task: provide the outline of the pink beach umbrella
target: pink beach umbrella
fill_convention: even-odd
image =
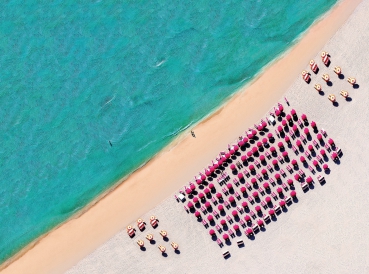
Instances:
[[[256,170],[255,169],[254,165],[250,165],[249,168],[250,171]]]
[[[307,118],[308,117],[304,114],[303,115],[302,113],[301,118],[304,122]]]
[[[282,113],[278,110],[280,109],[276,109],[275,111],[275,115],[278,116]]]
[[[313,160],[313,164],[314,166],[318,166],[319,164],[317,160]]]
[[[209,186],[210,189],[213,189],[214,188],[214,184],[212,183],[210,183]]]
[[[223,205],[219,204],[221,205],[218,205],[218,209],[219,211],[223,211],[224,209]]]
[[[314,149],[314,147],[310,144],[309,146],[308,144],[308,149],[311,151],[315,150]]]
[[[257,135],[257,131],[254,129],[252,129],[252,133],[254,136]]]
[[[251,221],[251,217],[249,215],[245,215],[244,220],[247,222]]]
[[[323,167],[324,170],[327,170],[329,168],[328,165],[329,164],[324,164]]]
[[[256,184],[257,182],[256,178],[253,177],[251,180],[251,182],[252,184]]]
[[[316,122],[312,121],[311,123],[311,127],[314,128],[316,127]]]
[[[199,211],[196,211],[195,213],[195,217],[199,218],[201,215]]]
[[[284,129],[280,126],[277,127],[278,132],[282,132],[283,130]]]
[[[271,147],[270,148],[270,152],[273,153],[276,151],[275,147],[273,146]]]
[[[337,158],[338,158],[338,154],[335,152],[333,152],[331,156],[331,159],[334,160]]]
[[[286,117],[287,121],[290,121],[292,118],[290,114],[287,114]]]
[[[294,176],[295,180],[299,181],[300,177],[300,175],[296,173]]]
[[[247,156],[246,155],[242,155],[241,158],[242,162],[245,162],[247,160]]]
[[[233,164],[231,164],[230,167],[231,170],[235,170],[236,168],[237,167]]]
[[[278,104],[278,108],[281,113],[284,109],[283,105],[279,103]]]
[[[246,137],[244,137],[243,140],[244,144],[245,144],[250,140]]]
[[[269,215],[272,216],[275,214],[274,210],[272,209],[268,211]]]
[[[296,144],[299,148],[302,144],[300,140],[297,140],[296,143]]]
[[[200,192],[202,193],[198,193],[200,194],[198,195],[200,199],[203,199],[204,197],[204,193]]]
[[[208,202],[205,202],[205,207],[209,208],[211,206],[210,202],[206,201]]]
[[[199,200],[196,196],[195,198],[194,196],[193,201],[195,204],[199,202]]]
[[[261,210],[261,208],[258,204],[255,208],[255,211],[260,212]]]
[[[290,138],[287,136],[286,135],[284,139],[286,143],[289,143],[290,142]]]
[[[210,228],[209,233],[212,237],[215,233],[216,232],[212,229],[211,230]]]
[[[283,127],[285,127],[287,125],[287,121],[284,119],[283,118],[282,122],[281,122]]]
[[[242,202],[242,207],[246,208],[247,206],[248,208],[248,203],[245,201]]]
[[[313,179],[309,176],[306,180],[306,181],[308,184],[312,183]]]
[[[292,116],[296,115],[296,112],[293,108],[290,113],[291,113]]]
[[[286,151],[285,150],[282,154],[282,155],[285,159],[288,155],[288,152]]]
[[[241,139],[238,143],[239,146],[242,147],[245,145],[244,141],[242,140]]]
[[[242,173],[238,173],[238,175],[237,173],[238,179],[242,179],[243,178],[243,174]]]
[[[225,155],[226,159],[228,159],[232,156],[231,155],[230,153],[226,153]]]
[[[292,197],[296,197],[296,190],[295,192],[294,190],[290,192],[290,196]]]
[[[211,174],[210,170],[206,169],[205,172],[206,176],[210,176]]]
[[[273,159],[272,163],[274,166],[278,165],[278,161],[275,159]]]
[[[239,229],[239,227],[236,223],[233,227],[235,231],[238,231]]]
[[[297,162],[294,158],[291,162],[291,164],[295,166],[296,164],[297,166]]]
[[[301,156],[300,159],[301,162],[305,162],[306,161],[304,156]]]
[[[334,145],[334,143],[333,139],[329,138],[328,141],[329,145]]]
[[[229,149],[229,152],[232,156],[235,152],[235,150],[231,149],[230,151]]]
[[[294,124],[292,127],[293,131],[296,132],[298,131],[298,127]]]
[[[213,214],[212,216],[211,214],[207,216],[208,221],[211,222],[213,221]]]
[[[257,142],[257,146],[258,148],[262,147],[262,142],[258,141],[260,142]]]
[[[190,208],[193,208],[193,206],[192,202],[188,202],[187,206]]]
[[[247,134],[247,137],[250,139],[252,139],[254,136],[251,132]]]
[[[267,138],[263,138],[262,140],[263,144],[266,144],[268,142]]]
[[[241,192],[244,193],[246,192],[246,187],[242,186],[240,189]]]
[[[252,235],[253,234],[253,230],[250,228],[249,227],[246,231],[247,236],[248,235]]]
[[[258,196],[258,192],[254,191],[256,192],[252,192],[254,193],[252,194],[254,198],[257,198]]]
[[[258,148],[256,146],[252,148],[253,155],[254,153],[255,155],[258,151]]]
[[[319,134],[317,134],[317,138],[319,141],[322,140],[322,136],[319,132]]]
[[[192,183],[191,182],[190,187],[192,191],[196,189],[196,186]]]
[[[293,180],[292,179],[288,179],[287,182],[288,185],[293,185]]]
[[[236,210],[233,210],[232,213],[233,216],[237,216],[238,214]]]
[[[185,192],[188,194],[189,194],[193,191],[189,188],[186,188]]]
[[[327,155],[326,154],[325,150],[323,148],[321,151],[320,149],[320,154],[323,156]]]
[[[216,196],[218,199],[222,198],[222,194],[218,192],[217,194],[216,192]]]
[[[270,203],[271,202],[271,198],[272,197],[268,196],[265,198],[265,201],[266,203]]]
[[[232,196],[229,197],[229,202],[232,203],[235,201],[235,198]]]
[[[252,151],[248,151],[247,154],[248,157],[251,157],[253,153]]]
[[[280,206],[283,207],[285,206],[285,201],[283,200],[282,199],[279,203]]]
[[[209,194],[210,191],[209,188],[205,188],[204,191],[205,194]]]
[[[220,222],[220,224],[224,226],[225,224],[226,226],[226,222],[223,218]]]
[[[263,175],[267,174],[267,170],[266,169],[262,169],[261,171],[262,175]]]
[[[206,176],[204,174],[200,173],[201,179],[203,182],[206,178]]]
[[[281,187],[278,187],[277,190],[277,191],[280,195],[283,191]]]
[[[272,139],[273,138],[273,134],[272,133],[268,133],[267,137],[269,138],[267,139]]]
[[[265,182],[264,181],[263,186],[265,189],[269,189],[270,188],[269,183]]]
[[[228,189],[232,189],[233,187],[231,183],[228,183],[227,186]]]
[[[282,142],[278,142],[278,146],[279,148],[283,148],[284,146]]]
[[[304,128],[304,131],[305,135],[309,135],[309,129],[308,128]]]
[[[259,158],[262,163],[265,159],[265,156],[264,155],[260,155],[260,157]]]
[[[264,225],[264,224],[263,220],[259,219],[257,222],[258,226],[260,226],[260,227]]]
[[[281,174],[277,173],[276,172],[275,177],[276,180],[280,180],[280,175]]]

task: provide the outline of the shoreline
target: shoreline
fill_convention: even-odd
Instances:
[[[350,1],[344,0],[339,2],[321,17],[316,20],[312,26],[293,42],[290,48],[261,70],[252,80],[238,90],[217,109],[193,126],[197,138],[193,139],[188,133],[190,129],[185,130],[167,146],[148,161],[131,174],[126,176],[80,211],[60,225],[37,239],[1,265],[0,269],[10,273],[21,272],[26,270],[39,273],[50,272],[61,272],[69,268],[139,216],[158,204],[165,198],[183,185],[215,157],[216,153],[223,149],[246,129],[260,119],[282,96],[302,69],[306,67],[310,58],[316,54],[349,17],[361,0]],[[175,161],[185,163],[186,171],[175,165]],[[207,145],[206,136],[211,136],[215,139],[211,145]],[[231,123],[223,123],[233,117],[238,120]],[[147,185],[147,180],[152,180],[157,176],[154,184]],[[131,211],[127,212],[126,207],[136,205]],[[202,146],[201,154],[195,151]],[[47,262],[42,265],[37,263],[42,261]],[[240,116],[247,117],[240,120]],[[245,106],[251,107],[246,110]]]

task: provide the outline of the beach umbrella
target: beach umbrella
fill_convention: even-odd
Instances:
[[[285,150],[282,154],[282,155],[285,159],[288,155],[288,152],[286,151]]]
[[[283,207],[285,206],[285,201],[283,200],[282,199],[279,203],[280,206]]]
[[[288,185],[293,185],[293,180],[292,179],[288,179],[287,181]]]
[[[257,142],[257,147],[260,147],[258,148],[262,147],[262,142],[258,141],[260,142]]]
[[[234,151],[236,150],[232,149],[228,151],[230,152],[229,153],[232,155],[236,152]]]
[[[209,169],[212,174],[215,170],[215,168],[213,166],[209,166]]]
[[[254,165],[250,165],[249,168],[250,171],[256,170],[255,169]]]
[[[264,181],[263,186],[266,190],[267,189],[270,188],[269,183],[265,182]]]
[[[201,216],[200,212],[198,210],[197,212],[196,210],[195,215],[197,218]]]
[[[237,167],[233,164],[230,165],[231,170],[235,170],[236,168]]]
[[[294,124],[292,127],[293,131],[296,132],[298,131],[298,127]]]
[[[252,184],[256,184],[257,182],[256,178],[253,177],[251,180],[251,182]]]
[[[283,130],[284,129],[280,126],[277,127],[278,132],[282,132]]]
[[[205,194],[209,194],[210,191],[209,188],[205,188],[204,191]]]
[[[240,189],[241,192],[244,193],[246,192],[246,189],[243,185]]]
[[[313,120],[311,123],[311,127],[314,128],[316,127],[316,124]]]
[[[224,226],[225,224],[226,226],[226,222],[223,218],[220,222],[220,224]]]
[[[200,199],[203,199],[204,198],[204,194],[201,192],[202,193],[198,193],[200,194],[198,195]]]
[[[187,206],[190,208],[194,207],[193,206],[192,202],[188,202]]]
[[[258,148],[256,146],[252,148],[252,151],[254,154],[258,152]]]
[[[258,125],[257,127],[258,131],[262,131],[264,128],[264,126],[262,125]]]
[[[190,187],[192,191],[196,189],[196,186],[192,183],[191,182]]]
[[[284,108],[282,104],[278,103],[278,107],[281,113],[284,109]]]
[[[214,188],[214,184],[212,183],[210,183],[209,186],[210,189],[213,189]]]
[[[269,215],[272,216],[275,214],[274,210],[272,209],[268,211]]]
[[[223,238],[224,240],[228,240],[229,238],[228,234],[223,234]]]
[[[292,165],[296,165],[297,163],[298,162],[294,159],[291,161]]]
[[[210,170],[206,169],[205,172],[206,176],[210,176],[211,174]]]
[[[272,139],[273,138],[273,134],[272,133],[268,133],[267,135],[268,139]]]
[[[307,136],[309,133],[309,129],[308,128],[304,128],[304,132]]]
[[[233,227],[235,231],[236,229],[236,231],[239,230],[239,227],[236,223]]]
[[[263,220],[259,219],[257,222],[258,226],[263,226],[264,224]]]
[[[249,227],[246,231],[246,232],[248,235],[252,235],[253,234],[253,230],[250,228]]]
[[[238,173],[237,175],[239,179],[242,179],[243,178],[243,174],[242,173]]]
[[[281,187],[278,187],[277,190],[277,191],[280,195],[283,191]]]
[[[306,181],[308,184],[312,183],[313,179],[309,176],[306,180]]]
[[[244,144],[245,144],[250,140],[246,137],[244,137],[243,140]]]
[[[226,153],[225,155],[226,159],[228,159],[232,156],[231,155],[230,153]]]
[[[267,174],[267,170],[266,169],[262,169],[261,172],[263,175]]]
[[[218,199],[222,198],[222,194],[218,192],[217,194],[216,192],[216,196]]]
[[[267,138],[263,138],[262,140],[263,144],[266,144],[268,142]]]
[[[317,134],[317,138],[319,141],[322,140],[322,136],[319,132],[319,134]]]
[[[278,142],[278,146],[279,148],[283,148],[284,146],[282,142]]]
[[[285,136],[285,138],[284,139],[287,144],[288,142],[289,144],[290,140],[289,136]]]
[[[227,186],[228,189],[232,189],[233,187],[231,183],[228,183]]]
[[[200,176],[202,177],[200,177],[203,182],[206,178],[206,176],[204,174],[200,173]]]
[[[244,220],[247,222],[251,221],[251,217],[249,215],[245,215]]]
[[[326,164],[324,164],[323,167],[323,169],[327,170],[328,169],[328,165]]]
[[[280,179],[280,174],[278,173],[275,174],[275,179],[278,180]]]
[[[187,194],[189,194],[193,191],[189,188],[185,188],[187,189],[185,190]]]
[[[254,136],[257,135],[257,131],[254,129],[252,129],[252,133]]]
[[[233,210],[232,213],[233,216],[237,216],[238,214],[236,210]]]
[[[262,125],[264,128],[268,125],[267,124],[263,119],[262,124]]]
[[[260,155],[260,157],[259,158],[262,163],[265,159],[265,156],[264,155]]]
[[[257,212],[261,211],[261,208],[258,204],[255,208],[255,209]]]
[[[216,169],[219,167],[219,163],[217,160],[215,163],[212,161],[213,165],[213,168]]]
[[[306,161],[304,156],[301,156],[300,159],[301,162],[305,162]]]
[[[278,110],[280,109],[276,109],[275,111],[275,115],[278,116],[282,113]]]
[[[272,163],[274,166],[278,165],[278,161],[275,159],[273,159]]]
[[[216,232],[212,229],[210,229],[209,232],[210,235],[214,235],[215,233]]]
[[[244,141],[243,140],[239,140],[238,143],[239,146],[241,147],[245,145]]]
[[[296,115],[296,112],[293,108],[290,113],[291,113],[292,116]]]
[[[207,216],[207,218],[209,222],[213,221],[213,214],[212,216],[211,214]]]
[[[290,196],[292,197],[296,197],[296,190],[295,192],[294,190],[290,192]]]
[[[314,166],[318,166],[319,164],[317,160],[313,160],[313,164]]]
[[[298,180],[300,179],[300,175],[296,173],[294,176],[295,180],[299,181]]]
[[[331,157],[334,161],[338,156],[339,155],[335,152],[333,152],[331,156]]]
[[[251,133],[253,132],[249,132],[247,135],[248,138],[251,139],[255,136]]]
[[[286,117],[287,121],[290,121],[292,118],[290,114],[287,114]]]
[[[223,205],[221,203],[219,206],[218,204],[218,209],[219,211],[223,211],[224,209]]]
[[[232,196],[229,197],[229,202],[232,203],[235,201],[235,198]]]
[[[328,141],[329,144],[331,145],[335,144],[334,143],[333,139],[329,138]]]
[[[196,196],[195,198],[194,196],[193,201],[195,204],[199,202],[198,198]]]
[[[283,118],[282,122],[281,122],[283,127],[285,127],[287,125],[287,121],[284,119]]]
[[[242,162],[245,162],[247,160],[247,156],[246,155],[242,155],[241,158]]]
[[[243,201],[242,203],[242,207],[246,208],[248,205],[246,201]]]
[[[210,202],[206,201],[208,202],[205,202],[205,207],[209,208],[211,206]]]
[[[271,154],[272,153],[276,151],[276,150],[274,146],[270,147]]]
[[[304,114],[303,115],[302,113],[301,118],[304,122],[307,118],[308,117]]]
[[[196,179],[196,182],[199,186],[202,182],[202,180],[200,179]]]
[[[271,198],[272,197],[268,196],[265,198],[265,201],[266,203],[270,203],[271,202]]]
[[[314,147],[310,144],[309,146],[308,144],[308,149],[311,151],[315,150],[314,149]]]
[[[252,151],[248,151],[247,154],[248,157],[251,157],[253,153]]]
[[[234,151],[238,151],[239,150],[239,146],[235,145],[233,145],[233,149]]]
[[[252,192],[254,193],[252,194],[254,198],[258,197],[258,192],[254,191],[256,192]]]

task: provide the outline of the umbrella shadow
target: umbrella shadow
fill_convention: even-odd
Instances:
[[[141,251],[146,251],[146,247],[143,246],[141,247],[140,248]]]
[[[149,241],[151,245],[157,244],[155,243],[157,242],[153,239],[154,240]]]
[[[330,173],[330,169],[329,168],[325,170],[325,174],[329,175]]]
[[[162,256],[164,257],[168,257],[168,254],[166,252],[162,252]]]
[[[232,244],[232,243],[229,239],[225,241],[225,243],[227,246],[231,246]]]
[[[299,201],[299,199],[295,196],[293,199],[294,204],[295,203],[298,203]]]
[[[339,105],[339,104],[336,100],[335,103],[334,101],[332,105],[335,107],[338,107]]]
[[[320,94],[318,95],[324,96],[325,95],[324,91],[320,90],[322,91],[317,92]]]
[[[352,98],[350,97],[346,97],[346,101],[349,102],[353,101],[352,100]]]
[[[360,87],[359,84],[354,84],[353,87],[354,89],[358,89]]]
[[[333,85],[332,81],[328,80],[326,83],[329,87],[333,86]]]
[[[253,234],[247,236],[249,240],[250,239],[252,241],[256,240],[255,239],[255,235]]]
[[[288,208],[285,206],[283,206],[282,209],[283,212],[286,213],[288,212]]]
[[[342,80],[345,78],[345,75],[341,73],[341,74],[338,75],[338,77],[341,81]]]
[[[163,237],[163,240],[166,242],[170,241],[169,240],[169,238],[167,237]]]
[[[175,252],[175,254],[179,255],[181,253],[180,250],[176,249],[178,250],[173,251]]]

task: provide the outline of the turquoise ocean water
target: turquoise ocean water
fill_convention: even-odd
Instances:
[[[207,115],[277,56],[287,49],[299,35],[309,27],[314,20],[328,10],[337,0],[288,0],[284,1],[262,0],[165,1],[112,1],[63,0],[33,1],[8,0],[0,3],[0,134],[2,142],[0,149],[0,262],[4,261],[28,243],[66,219],[119,179],[141,165],[166,145],[178,134]]]

